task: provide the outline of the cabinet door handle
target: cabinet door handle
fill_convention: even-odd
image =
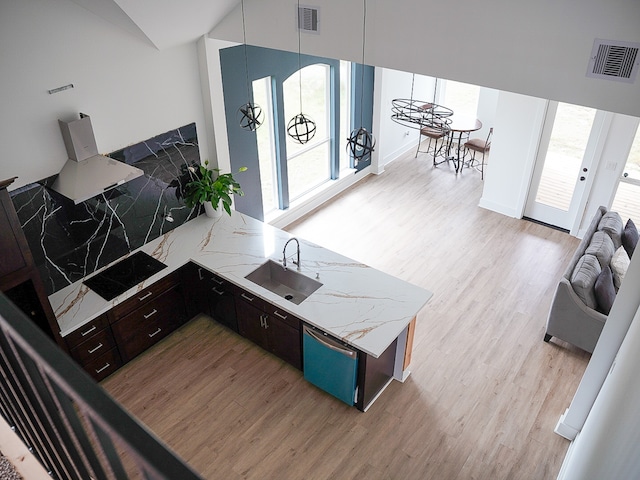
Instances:
[[[275,312],[274,310],[274,315],[275,315],[280,318],[284,320],[288,318],[288,315],[284,315],[280,313],[276,310]]]
[[[200,266],[197,271],[198,271],[198,274],[199,280],[203,280],[204,278],[202,272],[203,270]]]
[[[149,338],[151,338],[155,336],[159,333],[161,332],[161,328],[158,328],[156,331],[150,334],[148,334]]]
[[[102,343],[99,343],[95,348],[91,349],[88,350],[88,353],[91,354],[95,353],[97,351],[104,346],[103,345]]]
[[[141,297],[138,297],[139,302],[140,301],[142,301],[154,294],[150,290],[147,294]]]
[[[266,315],[261,315],[261,323],[264,329],[265,327],[265,329],[269,328],[267,321],[268,319],[268,315],[264,314]]]
[[[218,289],[214,287],[213,289],[212,287],[212,291],[218,295],[220,296],[224,295],[224,291],[222,291],[216,290]]]
[[[84,336],[85,336],[92,332],[96,330],[96,326],[94,325],[88,330],[84,332],[81,332],[81,335]]]
[[[106,363],[102,368],[95,370],[96,374],[98,374],[102,372],[108,368],[110,367],[110,363]]]
[[[156,309],[152,309],[154,310],[149,313],[142,316],[146,319],[147,319],[156,314],[157,312],[157,310]]]
[[[212,277],[211,280],[215,283],[220,286],[223,285],[223,281],[215,277]]]
[[[241,297],[250,302],[254,302],[252,301],[256,298],[255,297],[251,297],[245,294],[246,293],[241,293]]]

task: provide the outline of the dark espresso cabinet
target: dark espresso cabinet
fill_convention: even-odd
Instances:
[[[103,314],[65,337],[71,356],[97,381],[106,377],[118,369],[122,364],[122,360],[113,335],[107,314]]]
[[[185,285],[185,298],[190,318],[200,313],[208,315],[218,322],[238,333],[238,329],[235,298],[238,287],[214,273],[193,263],[189,262],[183,269],[183,281]]]
[[[119,349],[122,360],[126,363],[165,337],[187,321],[188,317],[185,308],[180,279],[180,272],[175,272],[134,294],[134,296],[111,309],[108,314],[115,341]]]
[[[59,328],[31,253],[26,239],[20,225],[14,206],[8,193],[7,188],[16,178],[0,181],[0,290],[62,348],[67,351],[66,343],[59,334]]]
[[[263,348],[301,370],[302,366],[301,343],[301,320],[290,314],[246,291],[240,291],[236,298],[236,307],[238,315],[238,327],[239,333]]]

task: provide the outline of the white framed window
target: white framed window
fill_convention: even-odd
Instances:
[[[314,64],[305,67],[296,72],[283,82],[283,95],[285,119],[289,120],[301,112],[316,122],[316,134],[307,144],[300,144],[296,142],[287,134],[286,138],[287,164],[287,178],[289,194],[289,202],[294,201],[330,179],[330,163],[331,159],[330,144],[330,116],[331,112],[330,99],[330,66],[325,64]]]

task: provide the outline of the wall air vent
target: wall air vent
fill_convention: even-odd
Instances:
[[[589,62],[587,73],[587,77],[604,79],[630,83],[634,83],[640,63],[640,43],[636,43],[595,39]]]
[[[317,7],[300,5],[297,9],[297,20],[298,29],[304,32],[310,33],[314,33],[319,34],[319,8]]]

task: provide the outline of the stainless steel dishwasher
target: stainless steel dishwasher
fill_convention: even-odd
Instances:
[[[355,405],[357,389],[356,391],[358,364],[358,351],[323,332],[308,325],[303,325],[303,362],[304,378],[308,381],[346,403],[350,405]]]

